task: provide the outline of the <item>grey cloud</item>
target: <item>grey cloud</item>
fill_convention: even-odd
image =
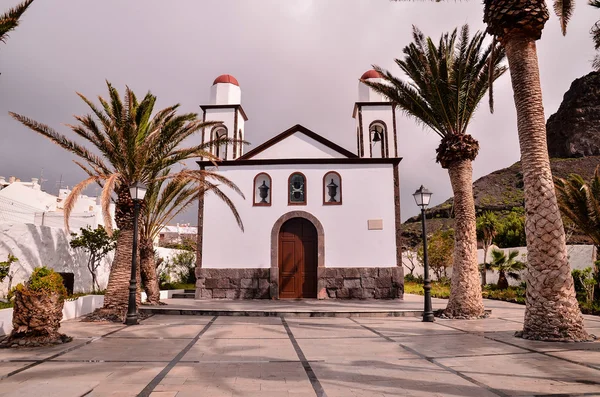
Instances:
[[[159,108],[181,102],[183,111],[199,112],[198,105],[207,102],[209,86],[217,75],[229,72],[241,82],[243,105],[250,119],[246,126],[246,136],[254,146],[295,124],[300,123],[351,150],[355,149],[354,121],[351,114],[360,75],[373,63],[397,71],[393,59],[400,56],[402,47],[410,41],[411,24],[417,25],[428,35],[435,37],[467,22],[474,29],[483,29],[481,2],[391,2],[387,0],[240,0],[186,1],[138,0],[124,1],[41,0],[34,3],[19,28],[0,50],[0,175],[16,175],[24,179],[38,177],[43,169],[46,186],[52,192],[61,174],[66,184],[73,185],[85,176],[72,162],[73,157],[41,137],[14,122],[7,114],[9,110],[24,114],[68,134],[63,124],[73,122],[72,115],[88,112],[74,92],[79,91],[90,97],[105,95],[105,78],[122,90],[126,84],[141,94],[150,89],[159,99]],[[546,117],[555,111],[572,80],[589,72],[593,49],[588,30],[599,16],[583,0],[579,0],[567,37],[562,38],[556,17],[549,21],[539,44],[539,51]],[[440,203],[452,194],[447,174],[435,161],[436,135],[401,116],[398,121],[400,153],[405,158],[401,164],[402,219],[417,213],[411,194],[422,182],[435,192],[433,203]],[[478,177],[519,160],[515,114],[509,75],[496,84],[496,113],[492,116],[482,103],[470,131],[481,142],[481,152],[474,164],[474,175]],[[195,214],[189,213],[179,219],[194,222]]]

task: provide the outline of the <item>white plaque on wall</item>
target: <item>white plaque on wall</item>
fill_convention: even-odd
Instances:
[[[368,220],[368,230],[382,230],[383,228],[383,220],[381,219],[370,219],[372,220]]]

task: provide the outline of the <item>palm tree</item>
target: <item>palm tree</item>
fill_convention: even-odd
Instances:
[[[484,0],[484,21],[487,25],[487,32],[494,36],[505,50],[509,65],[517,117],[517,127],[520,146],[525,198],[528,257],[528,267],[526,309],[523,331],[516,335],[529,339],[560,340],[588,340],[590,335],[584,330],[583,318],[577,302],[566,249],[566,237],[555,194],[546,141],[546,129],[539,72],[536,44],[549,17],[545,0]],[[574,1],[554,0],[554,10],[559,18],[563,35],[574,8]]]
[[[487,253],[489,248],[492,243],[494,238],[498,232],[499,224],[498,220],[494,213],[487,211],[477,218],[476,224],[478,240],[482,242],[484,251],[483,260],[484,265],[481,271],[481,285],[484,286],[487,284],[486,275],[486,269]]]
[[[597,21],[594,25],[591,30],[592,37],[594,42],[594,47],[597,52],[600,48],[600,21]],[[592,63],[595,70],[600,71],[600,55],[597,54],[594,59]],[[589,0],[589,5],[595,8],[600,9],[600,0]]]
[[[440,136],[441,142],[437,150],[437,160],[443,168],[448,170],[454,195],[455,225],[455,247],[450,299],[444,315],[451,317],[478,317],[484,314],[477,255],[476,220],[472,186],[472,162],[479,151],[479,144],[466,130],[478,105],[488,90],[489,82],[499,78],[507,69],[501,65],[505,53],[495,44],[484,45],[484,33],[478,32],[470,39],[468,25],[464,25],[459,34],[456,29],[451,33],[443,34],[437,46],[430,37],[426,38],[420,30],[413,26],[413,42],[403,49],[404,58],[394,60],[410,80],[404,81],[394,76],[390,72],[374,66],[387,84],[363,81],[369,86],[388,97],[392,102],[407,114],[433,130]]]
[[[26,0],[6,12],[0,16],[0,42],[5,43],[8,38],[8,33],[14,30],[19,24],[20,18],[31,4],[34,0]]]
[[[562,213],[581,229],[594,243],[595,247],[600,247],[600,165],[595,170],[594,176],[588,184],[580,175],[574,174],[565,179],[561,178],[556,178],[555,182],[557,194],[558,204]]]
[[[508,256],[502,250],[492,249],[491,253],[492,255],[492,261],[487,267],[490,269],[498,272],[498,281],[497,285],[499,289],[506,289],[509,287],[507,276],[515,280],[519,280],[520,276],[519,272],[525,269],[526,267],[525,263],[515,260],[520,253],[516,250],[510,250]]]
[[[199,121],[195,113],[177,114],[178,104],[165,108],[153,114],[156,97],[148,92],[141,102],[128,87],[122,100],[116,89],[107,81],[110,100],[98,97],[101,108],[81,94],[77,94],[90,108],[93,115],[75,116],[79,125],[68,125],[74,133],[89,143],[100,155],[48,127],[24,116],[10,112],[11,116],[29,128],[81,158],[85,163],[75,161],[89,176],[73,188],[64,205],[65,225],[68,231],[69,216],[78,197],[89,184],[98,183],[103,187],[101,201],[107,232],[111,233],[112,222],[109,210],[111,199],[116,201],[115,216],[116,224],[120,231],[117,241],[117,249],[109,277],[104,303],[104,309],[122,312],[127,306],[129,281],[132,258],[133,230],[133,204],[128,187],[137,182],[151,184],[162,171],[186,159],[202,157],[217,160],[206,150],[212,143],[180,148],[181,142],[204,128],[219,123]],[[206,176],[202,186],[206,189],[218,190],[214,182],[229,184],[227,179],[211,171]]]
[[[233,203],[215,187],[211,188],[204,185],[198,185],[201,177],[209,177],[213,172],[202,170],[196,171],[184,170],[177,173],[175,178],[168,178],[172,171],[168,168],[162,171],[149,186],[145,198],[145,204],[142,214],[140,229],[140,262],[142,283],[147,295],[147,304],[156,305],[160,303],[160,295],[153,243],[164,225],[169,224],[172,219],[185,210],[201,195],[207,194],[206,190],[212,191],[228,205],[240,227],[243,231],[243,225],[240,217]],[[234,184],[227,180],[221,179],[225,185],[243,197],[242,193]]]
[[[526,310],[523,331],[518,335],[528,339],[561,340],[588,340],[589,336],[584,328],[583,320],[576,297],[567,253],[565,233],[556,197],[547,148],[545,119],[543,106],[536,44],[549,17],[545,0],[484,0],[484,21],[487,25],[487,31],[495,37],[505,49],[509,65],[517,116],[517,126],[520,146],[525,198],[528,262]],[[566,33],[567,24],[573,12],[574,1],[555,0],[554,9],[560,21],[562,32]]]

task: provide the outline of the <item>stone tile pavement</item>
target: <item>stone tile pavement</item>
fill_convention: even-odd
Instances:
[[[84,323],[74,320],[63,323],[62,331],[76,338],[71,343],[40,349],[0,350],[0,396],[68,397],[127,396],[175,397],[200,396],[322,397],[469,396],[567,396],[600,396],[600,342],[572,344],[528,341],[511,336],[522,326],[523,306],[486,300],[486,306],[493,310],[491,318],[483,320],[438,320],[434,323],[422,323],[419,318],[406,317],[296,318],[260,317],[182,316],[154,315],[136,326],[126,327],[120,324]],[[589,332],[600,335],[600,317],[585,316]],[[436,301],[436,306],[443,306],[443,301]]]

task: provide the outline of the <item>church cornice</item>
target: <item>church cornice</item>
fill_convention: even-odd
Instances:
[[[249,120],[248,119],[245,113],[245,112],[240,104],[225,104],[219,105],[215,104],[213,105],[200,105],[200,107],[204,112],[209,109],[235,109],[239,111],[245,121]]]
[[[357,112],[360,108],[364,107],[379,106],[394,106],[393,103],[388,101],[389,102],[356,102],[353,110],[353,114],[352,117],[356,119]]]
[[[244,155],[238,158],[238,161],[251,159],[251,158],[297,132],[299,132],[309,137],[331,149],[349,158],[358,158],[358,156],[316,133],[301,125],[298,124],[294,126],[270,139],[255,148]]]
[[[402,159],[401,157],[391,158],[360,158],[356,157],[354,158],[310,158],[288,159],[242,159],[212,162],[210,161],[197,161],[198,165],[203,169],[206,167],[215,166],[238,166],[261,165],[291,165],[314,164],[385,164],[398,165]]]

